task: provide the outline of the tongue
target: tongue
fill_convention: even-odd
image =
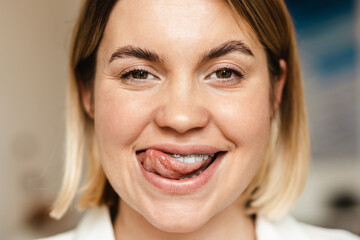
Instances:
[[[188,176],[189,175],[194,173],[199,170],[206,168],[211,162],[211,158],[200,162],[191,163],[187,163],[181,162],[168,155],[163,152],[153,149],[147,149],[146,151],[141,153],[137,154],[137,159],[141,162],[143,166],[146,171],[156,173],[166,178],[173,179],[180,179]]]

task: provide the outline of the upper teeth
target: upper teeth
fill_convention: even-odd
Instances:
[[[170,156],[179,161],[186,163],[191,163],[200,162],[206,160],[210,157],[212,157],[215,155],[213,154],[198,154],[184,155],[176,154],[166,153]]]

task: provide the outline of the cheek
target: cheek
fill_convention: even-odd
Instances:
[[[222,100],[221,104],[218,104],[216,110],[217,113],[215,118],[218,128],[222,130],[223,135],[227,137],[233,144],[233,150],[230,155],[222,173],[224,181],[224,187],[222,195],[230,194],[229,200],[233,200],[239,197],[241,193],[249,184],[258,170],[264,157],[269,139],[270,129],[270,113],[269,90],[268,86],[260,87],[260,86],[251,91]]]
[[[252,92],[240,93],[239,95],[223,99],[213,106],[217,106],[214,112],[216,112],[215,116],[215,120],[219,127],[228,138],[238,147],[241,145],[253,145],[262,144],[263,140],[266,140],[268,136],[270,128],[270,113],[269,92],[268,88],[266,86],[257,88]]]
[[[104,81],[100,84],[96,85],[95,89],[94,104],[94,118],[96,139],[98,147],[102,166],[107,177],[110,182],[119,195],[125,200],[129,200],[129,192],[134,195],[137,191],[131,190],[134,179],[133,173],[136,171],[136,165],[133,164],[134,156],[134,143],[139,136],[144,130],[152,118],[152,110],[149,106],[148,102],[148,97],[142,97],[132,93],[131,94],[118,88],[111,82]]]
[[[115,90],[106,91],[106,89],[99,87],[98,91],[95,94],[95,127],[97,136],[100,143],[108,146],[115,145],[120,148],[126,147],[132,143],[142,131],[151,116],[150,109],[144,106],[144,102],[135,96],[127,95],[126,92],[114,91]]]
[[[146,104],[146,99],[133,94],[129,94],[125,91],[121,91],[121,89],[116,89],[116,86],[109,84],[108,87],[106,83],[100,84],[95,88],[94,107],[95,131],[100,157],[104,170],[110,181],[115,186],[125,184],[132,181],[130,172],[135,171],[135,165],[131,164],[134,157],[134,143],[138,137],[143,131],[151,120],[152,116],[151,109]],[[118,190],[123,188],[118,186]],[[122,180],[118,181],[120,177]]]

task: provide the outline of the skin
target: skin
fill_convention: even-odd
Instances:
[[[141,0],[122,0],[116,4],[109,18],[98,52],[94,87],[93,91],[82,89],[83,102],[85,109],[94,120],[96,137],[98,144],[103,168],[108,179],[121,199],[118,213],[114,223],[115,239],[255,239],[255,229],[253,221],[245,214],[241,194],[251,181],[262,161],[269,138],[270,121],[280,102],[282,89],[285,81],[286,63],[280,60],[283,73],[275,86],[275,102],[270,104],[270,81],[264,48],[250,31],[245,22],[240,20],[240,28],[230,8],[224,0],[159,0],[155,1]],[[136,151],[145,148],[151,144],[169,143],[179,145],[205,145],[214,146],[228,152],[210,182],[196,192],[180,195],[169,194],[158,189],[147,182],[141,174],[135,155]],[[237,51],[202,62],[202,56],[208,51],[230,40],[240,40],[252,51],[253,56]],[[150,50],[158,54],[163,62],[155,62],[128,56],[110,60],[114,52],[121,47],[129,45]],[[131,78],[123,79],[118,76],[135,67],[149,73],[147,79],[135,79]],[[240,77],[234,74],[229,78],[219,78],[215,73],[225,67],[241,72],[244,76]]]

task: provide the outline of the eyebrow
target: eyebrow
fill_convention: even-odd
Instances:
[[[131,57],[147,60],[153,62],[163,62],[162,60],[157,53],[149,50],[137,47],[132,46],[130,45],[126,45],[128,46],[121,47],[116,50],[112,55],[110,58],[109,63],[118,58]]]
[[[205,62],[211,59],[220,57],[230,53],[238,51],[246,55],[250,56],[254,56],[253,52],[251,50],[246,44],[241,41],[235,40],[231,40],[233,41],[228,41],[209,51],[208,53],[204,54],[201,62]]]
[[[123,47],[118,48],[111,56],[109,62],[110,63],[118,58],[131,57],[147,60],[152,62],[156,62],[160,63],[164,61],[160,57],[156,52],[138,47],[128,45]],[[232,52],[238,51],[246,55],[250,56],[254,56],[253,52],[252,52],[248,46],[241,41],[235,40],[231,40],[233,41],[228,41],[212,49],[207,53],[203,55],[201,62],[205,62],[211,59],[216,58],[223,56]]]

